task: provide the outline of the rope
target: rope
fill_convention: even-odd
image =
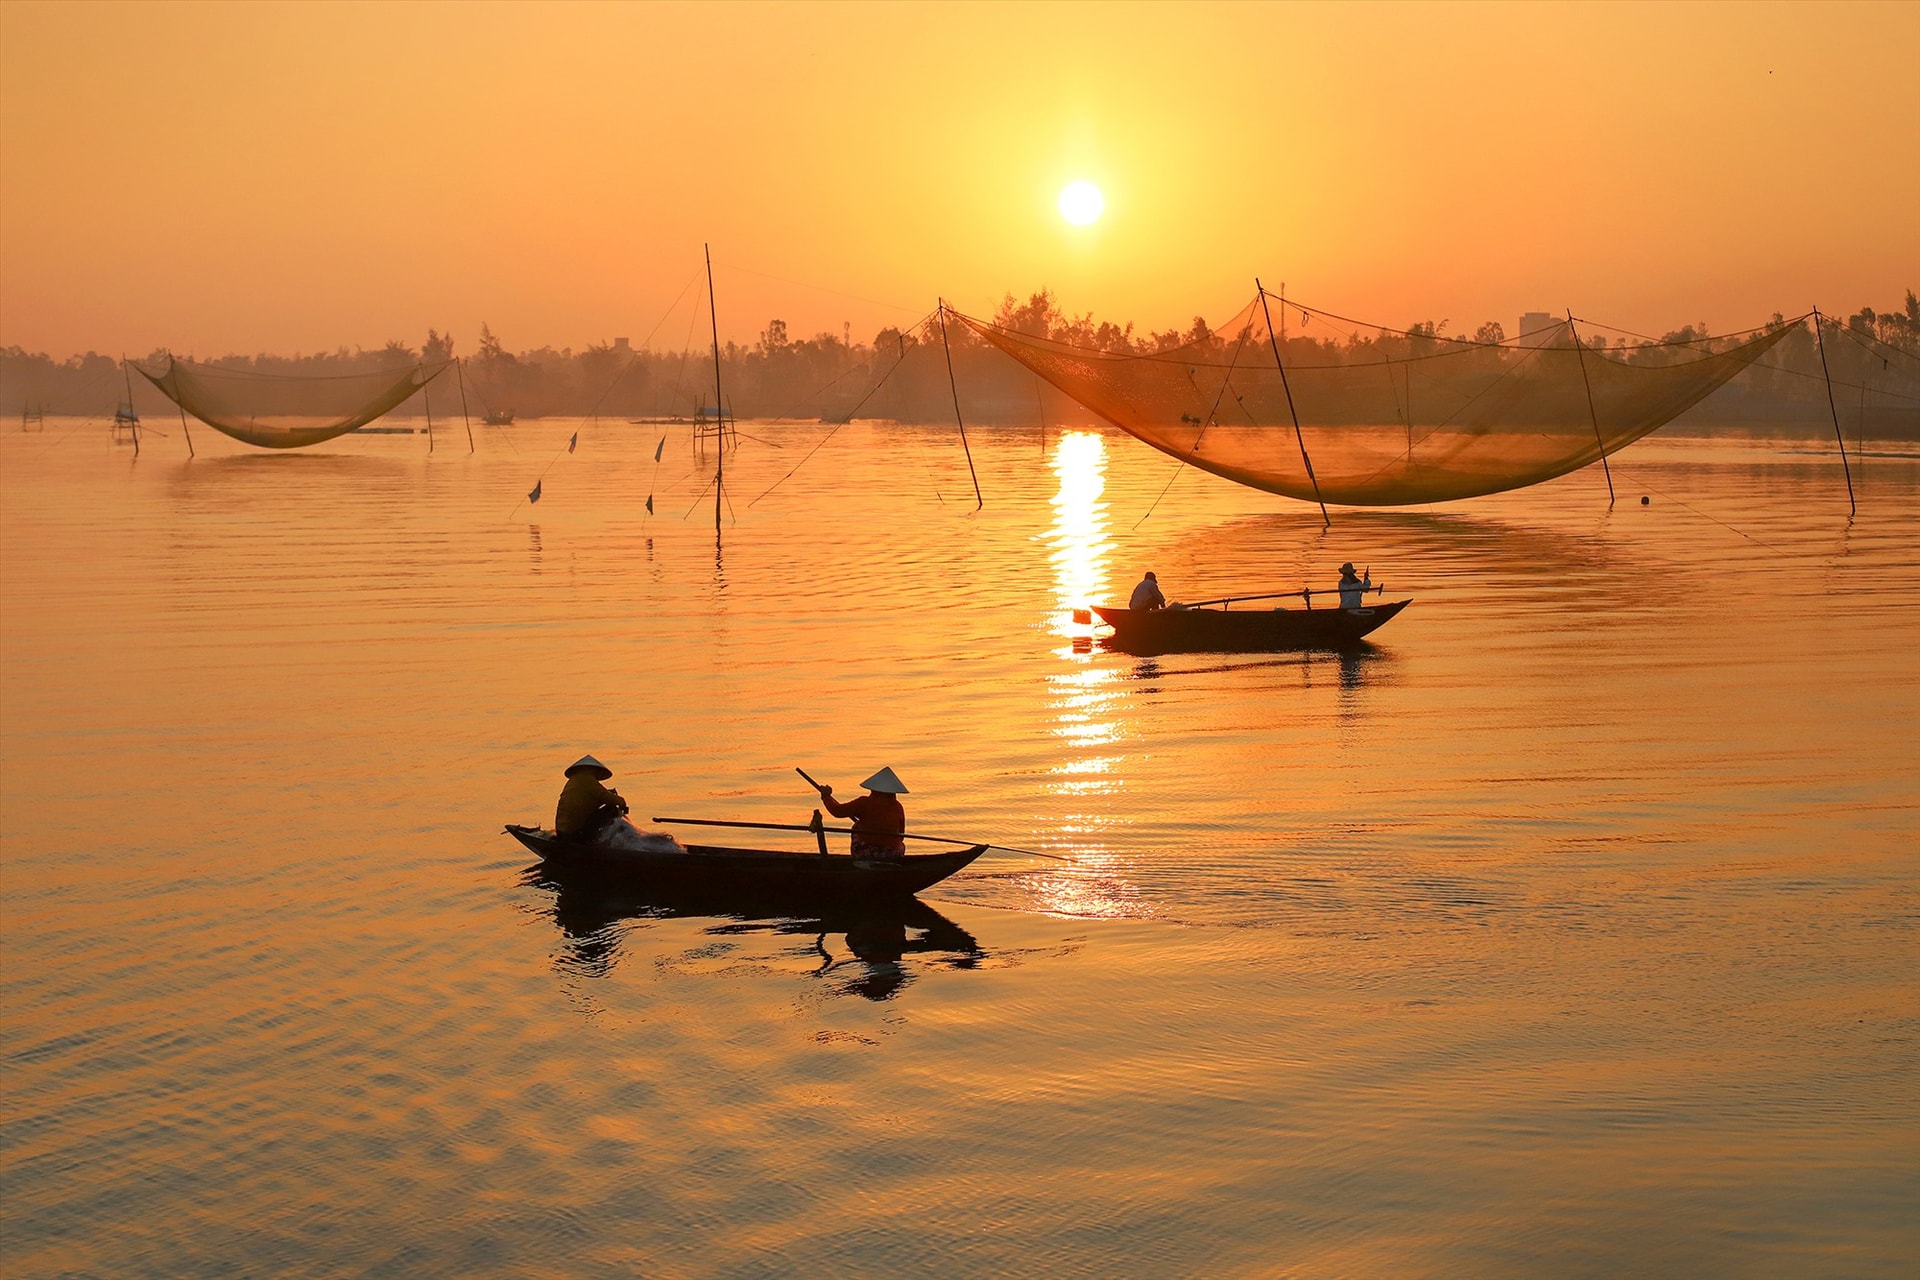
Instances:
[[[1251,324],[1243,328],[1209,414],[1188,452],[1196,452],[1207,430],[1216,418],[1219,407],[1228,389],[1233,370],[1239,356],[1251,334]],[[1183,471],[1189,465],[1183,454],[1178,460],[1178,465],[1161,492],[1131,529],[1136,530],[1154,511]],[[1188,380],[1193,381],[1191,371]],[[1195,390],[1199,389],[1195,381]]]
[[[1770,551],[1782,555],[1789,554],[1783,550],[1755,537],[1648,484],[1640,480],[1635,484],[1650,493],[1658,494],[1665,501],[1671,502],[1696,515]],[[1623,477],[1630,478],[1630,474],[1623,467]]]
[[[1761,359],[1745,362],[1751,368],[1760,368],[1790,376],[1855,389],[1861,389],[1866,385],[1842,380],[1831,380],[1825,377]],[[1576,317],[1582,322],[1600,328],[1638,338],[1645,337],[1633,331],[1605,324],[1582,317]],[[1875,393],[1920,403],[1920,396],[1905,393],[1884,388],[1874,388]],[[1647,339],[1647,346],[1687,346],[1694,350],[1693,343]],[[1809,312],[1784,323],[1788,326],[1803,324],[1815,313]],[[1757,330],[1749,330],[1726,336],[1730,338],[1741,338],[1751,334],[1769,331],[1769,327]],[[1733,354],[1727,352],[1705,352],[1706,358],[1720,358]],[[1859,336],[1844,328],[1836,326],[1836,331],[1858,340]],[[1888,350],[1904,355],[1910,354],[1888,344]],[[1695,343],[1714,340],[1704,337],[1691,341]],[[1876,354],[1869,349],[1869,354]]]
[[[868,400],[872,398],[900,367],[904,362],[907,352],[903,340],[898,355],[893,364],[850,411],[847,420],[837,424],[784,476],[748,504],[750,509],[789,479],[837,433]],[[931,312],[916,323],[915,328],[933,316]]]
[[[1920,364],[1920,354],[1909,352],[1895,345],[1886,343],[1871,334],[1860,334],[1847,325],[1840,325],[1836,319],[1836,331],[1859,345],[1871,355],[1880,355],[1873,347],[1878,346]],[[1885,358],[1882,354],[1883,366],[1885,366]]]
[[[733,264],[721,263],[716,265],[807,289],[910,314],[915,308],[865,297],[812,284]]]

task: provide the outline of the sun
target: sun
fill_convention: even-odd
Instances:
[[[1090,182],[1082,180],[1071,183],[1060,192],[1058,207],[1062,217],[1068,222],[1077,226],[1087,226],[1098,220],[1104,211],[1104,198],[1099,188]]]

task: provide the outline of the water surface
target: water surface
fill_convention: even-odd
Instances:
[[[706,465],[665,428],[548,420],[459,440],[361,436],[291,455],[149,438],[140,458],[84,423],[0,436],[0,896],[6,1001],[0,1022],[0,1251],[10,1274],[995,1275],[1911,1274],[1920,1263],[1920,858],[1919,459],[1890,450],[1854,463],[1861,513],[1850,522],[1838,460],[1815,445],[1654,438],[1618,458],[1614,508],[1598,472],[1435,510],[1318,512],[1189,471],[1119,434],[975,433],[981,511],[953,431],[854,423],[808,458],[828,427],[763,423],[730,463],[718,546]],[[812,803],[795,765],[848,791],[883,762],[907,779],[915,827],[1053,851],[1070,863],[997,856],[929,892],[911,918],[746,920],[682,914],[541,879],[500,824],[549,820],[565,763],[590,749],[644,813],[804,822]],[[1123,596],[1146,567],[1178,598],[1331,583],[1348,558],[1415,603],[1360,652],[1136,659],[1079,644],[1070,609]]]

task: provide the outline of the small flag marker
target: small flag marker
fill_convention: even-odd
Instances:
[[[541,498],[543,481],[537,481],[535,487],[528,493],[528,499],[530,503],[538,503]]]
[[[577,445],[578,435],[576,431],[570,438],[567,451],[570,454],[574,453]]]

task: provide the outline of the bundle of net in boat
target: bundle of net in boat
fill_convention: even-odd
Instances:
[[[1599,350],[1578,340],[1569,321],[1509,341],[1477,342],[1382,330],[1377,337],[1328,342],[1298,336],[1271,342],[1267,318],[1287,306],[1297,324],[1305,313],[1289,302],[1263,308],[1258,297],[1227,325],[1191,342],[1148,354],[1090,350],[958,315],[973,331],[1099,415],[1169,455],[1240,483],[1293,498],[1363,506],[1408,505],[1478,496],[1539,483],[1592,463],[1662,426],[1760,358],[1791,326],[1716,341]]]
[[[159,375],[140,368],[143,375],[186,412],[235,439],[265,448],[294,448],[318,443],[357,429],[396,408],[446,369],[451,362],[342,375],[273,375],[172,359]]]

